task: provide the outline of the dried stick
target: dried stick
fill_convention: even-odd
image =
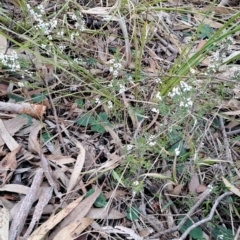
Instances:
[[[213,218],[214,213],[217,207],[222,199],[233,194],[232,192],[227,192],[223,194],[217,198],[210,212],[209,216],[205,218],[200,221],[195,223],[187,229],[181,237],[177,239],[172,239],[175,240],[184,240],[193,229],[209,221]]]
[[[234,240],[238,240],[240,238],[238,238],[240,234],[240,226],[239,226],[234,238]]]
[[[47,90],[50,102],[50,103],[52,107],[53,112],[56,123],[57,128],[59,135],[59,139],[61,143],[65,154],[67,154],[66,148],[63,140],[61,130],[59,124],[58,118],[55,106],[52,99],[49,89],[48,83],[46,79],[45,81]]]
[[[205,199],[209,196],[211,192],[210,188],[208,188],[202,193],[201,197],[196,203],[189,211],[186,215],[181,221],[178,226],[172,228],[158,233],[152,236],[150,239],[152,239],[162,236],[160,235],[168,234],[173,232],[178,231],[181,229],[184,224],[189,218],[199,207]]]

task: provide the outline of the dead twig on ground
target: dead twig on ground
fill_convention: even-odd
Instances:
[[[181,221],[178,226],[172,228],[158,233],[152,236],[150,239],[154,239],[161,236],[162,235],[168,234],[173,232],[178,231],[181,229],[184,224],[196,210],[202,203],[210,194],[211,192],[210,188],[207,188],[200,196],[200,198],[196,203],[189,211],[186,215]]]
[[[231,192],[227,192],[223,194],[217,198],[210,212],[209,216],[205,218],[200,221],[195,223],[187,229],[181,237],[177,239],[172,239],[175,240],[184,240],[193,229],[203,224],[204,223],[208,222],[213,218],[214,212],[215,212],[217,207],[223,198],[227,197],[228,196],[233,195],[233,193]]]

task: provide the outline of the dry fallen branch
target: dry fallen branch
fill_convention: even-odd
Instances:
[[[193,229],[203,224],[204,223],[209,222],[213,217],[215,211],[217,207],[223,198],[224,198],[233,194],[232,192],[227,192],[223,194],[217,198],[210,212],[209,216],[205,218],[200,221],[195,223],[187,229],[181,237],[177,239],[172,239],[175,240],[184,240]]]
[[[209,188],[208,188],[200,195],[201,197],[196,203],[189,211],[186,215],[181,221],[178,226],[172,228],[158,233],[151,237],[151,239],[153,239],[161,236],[162,235],[168,234],[173,232],[178,231],[181,229],[184,224],[189,218],[199,207],[205,199],[209,196],[211,192]]]
[[[38,104],[32,104],[23,102],[19,103],[12,103],[0,102],[0,111],[4,111],[14,113],[26,114],[31,116],[35,118],[42,118],[43,116],[46,112],[46,106]]]

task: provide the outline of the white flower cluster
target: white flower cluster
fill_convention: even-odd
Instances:
[[[189,98],[188,98],[184,101],[180,101],[180,102],[179,106],[182,107],[186,107],[187,108],[192,106],[193,104],[192,100]]]
[[[147,141],[147,144],[150,146],[154,146],[156,143],[156,141],[154,141],[155,137],[155,135],[150,135]]]
[[[12,51],[8,54],[6,54],[0,53],[0,59],[3,65],[11,69],[10,70],[10,71],[15,72],[15,71],[20,69],[20,65],[18,59],[17,53],[14,51]]]
[[[156,77],[155,82],[161,84],[162,82],[163,81],[159,78],[157,78]]]
[[[95,101],[96,104],[101,104],[101,100],[98,98],[96,98]]]
[[[224,61],[229,54],[230,54],[232,50],[232,46],[235,42],[233,38],[231,37],[226,37],[228,38],[224,39],[218,44],[217,45],[218,48],[216,52],[212,54],[212,60],[211,60],[209,65],[207,69],[207,73],[206,74],[210,73],[214,73],[217,72],[220,66]]]
[[[180,86],[178,86],[174,87],[170,93],[168,95],[169,97],[174,98],[175,96],[179,96],[183,95],[184,92],[190,92],[192,89],[192,87],[185,82],[184,81],[180,81]],[[183,97],[179,104],[180,107],[191,107],[193,104],[192,100],[189,98],[186,99]]]
[[[29,4],[27,4],[27,8],[29,11],[30,15],[31,15],[35,22],[37,22],[36,27],[35,25],[36,29],[37,29],[42,31],[44,35],[45,35],[49,36],[49,40],[52,40],[52,36],[50,35],[52,32],[57,26],[57,19],[55,18],[51,19],[47,22],[43,20],[43,15],[45,12],[44,7],[41,5],[37,6],[37,8],[38,12],[33,9]]]
[[[112,72],[114,77],[116,78],[118,76],[119,72],[119,71],[122,67],[122,64],[120,62],[116,62],[115,59],[112,59],[108,62],[113,66],[110,66],[109,71]]]
[[[159,109],[158,109],[154,107],[154,108],[151,109],[151,111],[158,114],[159,113]]]
[[[112,109],[113,107],[113,103],[110,101],[108,101],[108,106],[107,104],[108,109]]]
[[[127,146],[127,151],[131,151],[133,149],[133,145],[129,144]]]
[[[85,26],[85,20],[83,18],[81,13],[79,12],[78,14],[80,15],[78,16],[74,14],[71,16],[72,20],[76,21],[74,25],[76,29],[81,30],[79,31],[84,31],[86,29]]]

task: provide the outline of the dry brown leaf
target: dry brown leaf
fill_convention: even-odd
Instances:
[[[80,153],[78,155],[74,168],[72,174],[70,178],[69,185],[67,189],[67,193],[68,193],[73,189],[77,182],[80,174],[82,170],[85,160],[85,150],[83,146],[79,141],[74,141],[78,149],[79,147]]]
[[[176,186],[176,188],[175,186],[173,190],[168,193],[172,195],[174,195],[170,197],[175,197],[179,196],[184,185],[182,184],[180,184]]]
[[[196,191],[197,193],[201,193],[205,191],[207,188],[207,186],[203,184],[201,184],[197,187]]]
[[[19,145],[15,140],[10,134],[6,128],[2,120],[0,118],[0,136],[10,150],[12,151],[18,148],[19,146]]]
[[[120,219],[125,217],[125,214],[123,214],[120,212],[114,209],[111,209],[109,212],[108,209],[104,208],[91,208],[87,214],[86,217],[92,218],[95,219]]]
[[[25,194],[27,194],[29,192],[30,188],[26,186],[17,184],[6,184],[0,187],[0,191],[6,191],[14,193]]]
[[[1,174],[0,175],[2,179],[3,182],[5,182],[8,170],[13,171],[17,168],[16,154],[20,151],[21,145],[19,145],[16,149],[9,153],[4,157],[0,163]]]
[[[240,110],[235,110],[237,111],[233,111],[223,112],[223,114],[231,116],[239,115],[240,114]]]
[[[239,110],[240,108],[240,101],[236,99],[231,99],[228,101],[224,101],[224,107],[229,108],[231,108],[233,110]]]
[[[38,143],[38,135],[40,130],[41,130],[43,126],[44,125],[39,122],[41,121],[36,121],[33,123],[34,127],[30,133],[29,135],[28,146],[29,151],[35,153],[39,153],[40,149],[40,147]]]
[[[28,239],[29,240],[42,240],[48,232],[52,229],[61,221],[65,218],[67,217],[67,215],[71,213],[82,200],[83,198],[83,196],[80,197],[71,203],[63,209],[58,213],[56,215],[52,215],[50,218],[34,231]]]
[[[27,125],[28,120],[27,118],[19,116],[20,117],[16,117],[12,119],[4,121],[3,122],[7,130],[12,137],[16,132],[18,132],[26,123]],[[3,139],[0,136],[0,145],[1,147],[4,143]]]
[[[229,182],[226,178],[222,177],[222,179],[226,187],[232,192],[239,197],[240,197],[240,190]]]
[[[101,192],[101,189],[96,189],[95,192],[85,199],[77,206],[75,207],[74,211],[71,211],[71,213],[63,219],[64,220],[60,223],[58,225],[54,230],[52,234],[50,235],[49,240],[55,239],[54,238],[59,231],[68,225],[72,222],[76,221],[86,216],[86,215],[89,211],[94,203]]]
[[[196,174],[195,172],[192,176],[190,181],[188,185],[189,191],[191,193],[195,196],[197,192],[196,191],[197,188],[200,184],[198,176],[197,172]]]
[[[29,225],[28,228],[23,237],[23,240],[27,239],[32,231],[36,223],[37,222],[39,221],[41,217],[43,212],[43,208],[47,205],[52,196],[52,192],[53,188],[51,187],[44,187],[42,191],[36,206],[35,205],[35,209]]]
[[[53,155],[46,155],[46,158],[51,161],[58,165],[62,165],[66,164],[73,163],[77,160],[68,156],[55,155],[55,154]]]
[[[71,223],[60,231],[58,233],[54,238],[53,240],[59,240],[74,239],[78,237],[84,229],[86,229],[93,221],[93,219],[91,218],[83,218],[81,219],[80,219]]]
[[[10,229],[9,234],[9,240],[15,240],[21,233],[28,215],[28,213],[29,213],[36,196],[39,188],[42,182],[43,174],[43,173],[42,169],[38,169],[35,174],[30,190],[26,196],[21,204],[20,208],[16,215],[13,218]]]

